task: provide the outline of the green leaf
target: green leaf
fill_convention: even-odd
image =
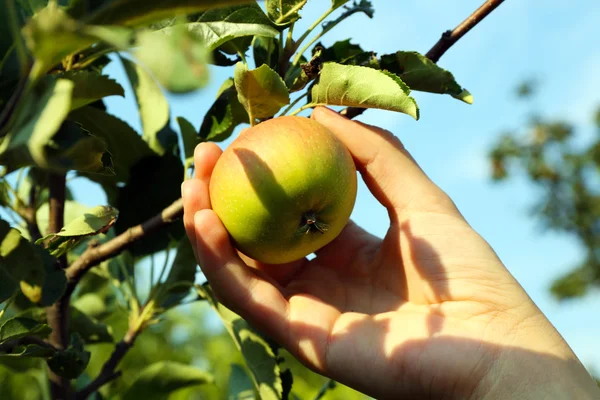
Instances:
[[[226,43],[234,39],[244,37],[256,35],[270,37],[278,34],[277,30],[269,26],[256,24],[245,23],[219,22],[199,22],[186,24],[190,34],[196,40],[204,44],[208,49],[213,50]],[[166,31],[169,32],[177,27],[169,27],[155,33]]]
[[[71,334],[71,342],[69,346],[66,350],[57,352],[47,362],[50,369],[59,376],[69,379],[76,379],[84,371],[88,364],[91,354],[84,349],[84,342],[78,334]]]
[[[0,160],[6,167],[9,172],[25,166],[34,165],[57,171],[67,171],[72,170],[104,175],[114,175],[112,158],[104,142],[84,129],[76,122],[65,120],[61,125],[59,129],[50,137],[33,136],[26,142],[20,142],[27,137],[25,133],[20,136],[11,137],[4,152],[0,156]]]
[[[301,18],[299,12],[308,0],[266,0],[266,7],[268,15],[274,23],[280,26],[286,26],[296,21]]]
[[[169,0],[157,1],[135,0],[113,0],[101,8],[88,19],[88,22],[94,24],[105,24],[116,25],[120,24],[131,26],[146,24],[176,15],[180,15],[191,14],[213,8],[250,2],[254,0],[221,0],[217,2],[213,0]]]
[[[187,29],[185,25],[178,25],[153,32],[149,31],[141,32],[138,36],[138,46],[134,54],[137,59],[150,70],[164,88],[174,93],[187,93],[204,86],[208,81],[208,64],[210,53],[202,36],[197,35]]]
[[[36,164],[45,165],[44,147],[59,129],[68,113],[71,103],[71,97],[74,83],[65,79],[47,79],[42,86],[39,94],[27,96],[27,102],[18,116],[14,128],[0,146],[0,154],[3,155],[8,151],[27,146],[31,157]]]
[[[18,230],[11,227],[6,221],[0,220],[0,268],[10,275],[15,282],[19,282],[22,289],[25,288],[28,293],[25,293],[32,302],[37,303],[41,298],[41,289],[45,279],[46,273],[43,258],[34,245],[24,238]]]
[[[400,112],[407,114],[418,120],[419,116],[419,111],[415,100],[409,96],[410,90],[397,76],[387,72],[359,66],[346,66],[330,62],[324,64],[317,82],[313,87],[311,93],[311,103],[315,105],[334,105],[367,108],[376,108]]]
[[[54,350],[48,347],[35,344],[28,344],[26,345],[20,345],[16,346],[8,353],[0,353],[0,359],[4,357],[16,357],[43,358],[47,358],[51,357],[55,354]]]
[[[192,123],[183,117],[176,117],[180,130],[182,138],[183,146],[183,153],[184,159],[189,159],[193,157],[194,151],[196,146],[199,142],[199,137],[197,132],[193,126]]]
[[[131,227],[142,223],[158,214],[165,208],[181,197],[181,184],[183,180],[183,166],[179,157],[169,154],[162,156],[151,156],[143,158],[130,170],[130,183],[119,189],[117,203],[120,215],[115,225],[115,233],[121,234]],[[130,249],[134,256],[147,255],[165,249],[172,240],[179,240],[184,234],[183,224],[179,220],[165,228],[146,236],[132,245]]]
[[[467,90],[462,88],[456,81],[452,73],[442,68],[426,57],[416,52],[411,52],[399,51],[394,54],[384,55],[380,57],[380,66],[381,68],[397,75],[413,90],[443,94],[448,94],[468,104],[472,104],[473,98]]]
[[[41,297],[38,304],[41,306],[49,306],[55,303],[65,292],[67,284],[67,280],[65,272],[56,262],[55,258],[51,256],[48,252],[39,246],[36,246],[36,250],[40,253],[44,261],[45,273],[45,278],[41,290]]]
[[[208,283],[201,286],[196,286],[199,296],[207,300],[211,306],[218,314],[237,347],[241,352],[250,371],[260,399],[265,400],[279,400],[288,398],[291,387],[285,384],[288,380],[288,372],[281,369],[276,346],[266,339],[238,315],[217,302]]]
[[[143,369],[132,384],[123,395],[124,399],[162,400],[168,398],[171,393],[184,388],[211,383],[214,379],[211,374],[192,366],[176,362],[168,361],[159,361]]]
[[[200,15],[196,22],[201,23],[209,23],[202,29],[204,38],[208,46],[212,49],[218,49],[228,54],[232,54],[245,53],[252,42],[252,36],[261,37],[272,37],[277,36],[279,32],[257,3],[253,3],[236,6],[208,10]]]
[[[47,324],[43,324],[32,319],[20,317],[15,317],[4,322],[0,327],[0,343],[4,343],[8,341],[19,339],[23,337],[29,336],[46,337],[52,331]]]
[[[58,7],[57,3],[51,2],[44,8],[35,14],[28,22],[22,31],[27,45],[39,64],[34,72],[39,77],[50,67],[60,62],[63,57],[75,52],[80,51],[94,43],[94,39],[80,34],[77,22],[69,17],[65,11]]]
[[[112,157],[113,166],[115,173],[115,177],[107,177],[110,181],[119,182],[127,182],[129,178],[129,169],[141,159],[146,156],[154,154],[148,145],[128,124],[114,116],[109,114],[104,111],[94,107],[86,106],[70,113],[69,119],[77,122],[86,130],[96,137],[100,138],[106,145]],[[91,180],[95,177],[87,175]]]
[[[67,79],[73,82],[74,86],[72,94],[71,110],[75,110],[105,97],[116,95],[124,97],[124,91],[121,85],[111,78],[96,71],[78,70],[80,71],[68,71],[58,75],[60,78]]]
[[[206,141],[214,141],[216,142],[225,140],[230,137],[236,127],[240,124],[249,122],[248,114],[239,101],[238,96],[233,79],[229,78],[223,84],[219,90],[217,98],[211,107],[205,115],[199,133],[201,140]]]
[[[197,263],[193,249],[187,236],[184,236],[179,242],[176,255],[166,280],[162,285],[164,288],[157,302],[163,307],[167,308],[177,304],[187,296],[194,284],[197,268]]]
[[[151,75],[147,72],[139,65],[127,59],[121,58],[124,67],[134,91],[138,106],[143,130],[143,137],[153,151],[160,155],[165,154],[165,144],[160,141],[158,134],[162,128],[168,124],[169,120],[169,106],[167,101],[160,88]]]
[[[366,53],[359,45],[350,43],[351,38],[345,40],[336,42],[331,46],[326,48],[320,43],[315,47],[322,47],[323,49],[320,56],[322,62],[334,61],[340,64],[351,65],[357,65],[354,59],[358,56]]]
[[[0,303],[4,302],[14,295],[18,288],[17,282],[15,282],[10,274],[2,267],[0,267]]]
[[[88,213],[92,207],[82,204],[72,200],[66,200],[64,208],[64,224],[67,225],[78,218]],[[36,217],[40,231],[44,236],[50,233],[48,229],[49,223],[48,224],[49,216],[49,205],[47,200],[41,204],[37,210]]]
[[[266,118],[271,117],[279,111],[284,105],[289,104],[289,92],[282,78],[272,69],[268,65],[263,65],[256,69],[252,70],[248,70],[244,64],[240,62],[236,65],[234,73],[234,81],[240,103],[244,106],[249,116],[251,122],[258,118]]]
[[[47,248],[52,256],[59,257],[65,254],[80,243],[84,239],[90,236],[94,236],[100,233],[105,233],[110,227],[114,225],[118,215],[118,210],[109,206],[98,206],[88,210],[85,214],[76,218],[66,225],[57,233],[52,233],[38,240],[37,244],[48,240]]]
[[[279,40],[273,37],[255,36],[252,43],[253,51],[253,58],[256,65],[260,65],[265,64],[273,68],[277,68],[279,61]]]
[[[231,364],[231,372],[229,380],[228,400],[255,400],[255,393],[252,379],[247,374],[243,367],[237,364]]]
[[[70,330],[80,335],[84,342],[89,344],[98,343],[112,343],[114,340],[111,327],[104,324],[84,313],[75,307],[71,307]]]

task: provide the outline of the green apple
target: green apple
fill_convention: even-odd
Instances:
[[[355,203],[357,191],[357,176],[353,158],[343,143],[324,126],[311,119],[295,116],[285,116],[268,120],[246,130],[224,151],[214,168],[209,187],[212,208],[224,224],[236,248],[253,259],[270,264],[280,264],[300,259],[323,247],[337,237],[348,221]]]

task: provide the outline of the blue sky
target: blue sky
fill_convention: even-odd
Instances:
[[[565,118],[575,123],[582,142],[594,134],[591,122],[592,111],[600,102],[600,51],[596,42],[600,34],[600,2],[589,0],[556,0],[532,1],[508,0],[442,57],[439,64],[454,73],[458,81],[474,95],[475,102],[471,107],[447,96],[413,93],[421,108],[421,120],[416,122],[406,115],[370,109],[358,119],[385,128],[397,134],[429,176],[452,197],[471,225],[491,244],[508,268],[561,333],[586,365],[600,370],[600,347],[596,345],[600,332],[600,320],[597,316],[600,295],[597,291],[580,300],[559,304],[550,296],[548,288],[553,279],[566,272],[584,256],[582,249],[574,240],[566,236],[542,231],[539,223],[527,214],[538,193],[521,177],[502,184],[492,184],[489,178],[486,154],[501,132],[522,126],[533,107],[514,97],[514,87],[525,78],[536,78],[542,85],[534,103],[535,109],[550,117]],[[402,50],[426,51],[436,42],[443,31],[454,27],[481,4],[481,0],[426,1],[374,0],[375,14],[373,20],[359,14],[341,24],[322,39],[325,45],[350,37],[364,48],[382,54]],[[212,68],[211,84],[193,95],[170,96],[173,117],[184,116],[198,127],[223,80],[233,74],[229,68]],[[374,234],[382,236],[387,228],[387,215],[362,184],[352,218]],[[108,98],[109,110],[139,130],[140,126],[132,95],[128,89],[126,98]],[[295,28],[296,33],[309,25],[325,10],[330,1],[311,0],[302,13],[303,19]],[[98,189],[78,179],[76,195],[83,203],[98,205]],[[114,62],[105,71],[120,81],[124,78],[120,65]]]

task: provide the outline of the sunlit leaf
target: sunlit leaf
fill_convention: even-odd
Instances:
[[[281,26],[285,26],[300,19],[300,15],[299,12],[308,0],[266,0],[266,7],[268,15],[274,23]]]
[[[161,143],[158,134],[165,126],[169,121],[169,105],[161,89],[151,75],[138,64],[127,59],[121,58],[123,65],[134,90],[139,110],[143,131],[143,137],[153,151],[161,155],[165,153],[165,143]]]
[[[78,334],[71,334],[71,339],[69,347],[65,350],[56,352],[48,361],[48,365],[53,372],[62,377],[70,379],[76,379],[84,371],[88,364],[91,353],[84,348],[85,343]]]
[[[85,238],[106,232],[110,227],[114,225],[118,215],[118,210],[109,206],[98,206],[88,210],[85,214],[80,216],[64,226],[58,233],[52,233],[38,240],[38,242],[48,241],[47,247],[50,253],[55,257],[59,257],[78,245]]]
[[[190,28],[202,35],[208,46],[212,49],[218,49],[226,53],[232,55],[246,52],[252,41],[252,36],[261,37],[275,37],[279,32],[258,4],[254,2],[253,3],[213,9],[203,12],[195,22],[201,24],[190,24],[195,28]]]
[[[113,79],[94,71],[78,70],[80,71],[68,71],[60,74],[59,77],[73,81],[74,85],[72,93],[71,110],[77,109],[91,103],[108,96],[118,95],[124,97],[124,91],[122,86]]]
[[[164,88],[175,93],[183,93],[190,92],[204,86],[208,81],[208,65],[210,53],[202,36],[197,35],[187,29],[187,25],[178,25],[157,31],[144,31],[138,35],[138,45],[134,53],[135,57],[145,66],[149,69]]]
[[[318,105],[334,105],[367,108],[375,108],[400,112],[410,115],[415,119],[419,119],[419,111],[415,100],[409,96],[410,90],[400,79],[393,74],[366,67],[356,66],[347,66],[330,62],[324,64],[317,82],[313,87],[311,93],[311,103]]]
[[[70,54],[83,49],[94,43],[94,39],[78,34],[78,29],[77,22],[70,18],[66,12],[57,6],[57,2],[51,2],[44,8],[34,15],[23,29],[23,33],[25,37],[26,43],[32,53],[41,64],[39,72],[45,72],[46,69],[61,61],[62,58]]]
[[[199,133],[200,138],[205,141],[214,141],[216,142],[226,140],[233,132],[238,125],[249,122],[248,114],[239,101],[238,96],[233,79],[227,79],[220,88],[215,101],[204,117]]]
[[[70,109],[72,92],[74,83],[65,79],[47,79],[39,95],[30,95],[27,99],[28,103],[16,120],[13,130],[0,146],[0,156],[9,151],[22,148],[24,143],[31,143],[29,151],[31,159],[37,164],[45,167],[45,144],[49,142],[53,135],[57,132]]]
[[[14,282],[19,282],[21,287],[25,287],[29,291],[28,296],[34,303],[41,299],[41,289],[46,277],[46,272],[43,257],[33,244],[23,237],[17,229],[11,227],[6,221],[0,220],[0,268],[4,270],[7,274],[11,276]]]
[[[279,400],[288,398],[290,388],[288,378],[289,370],[282,371],[275,346],[253,328],[242,318],[225,307],[217,301],[209,285],[196,286],[200,298],[205,298],[217,313],[240,351],[252,375],[252,379],[259,394],[259,398],[263,400]]]
[[[426,57],[416,52],[411,52],[399,51],[394,54],[384,55],[380,57],[380,67],[399,76],[412,90],[444,94],[449,94],[465,103],[472,104],[473,99],[469,92],[461,87],[450,72],[442,68]]]
[[[11,340],[15,340],[27,336],[46,337],[52,330],[45,324],[40,323],[32,319],[21,317],[15,317],[4,322],[0,327],[0,343],[4,343]]]
[[[258,118],[267,118],[272,116],[280,110],[284,105],[289,104],[289,92],[284,82],[278,74],[268,66],[264,64],[256,69],[249,71],[243,63],[238,63],[235,68],[234,75],[234,81],[240,103],[243,105],[247,112],[251,122]]]
[[[127,391],[123,394],[123,398],[129,399],[162,400],[169,397],[170,394],[180,389],[193,386],[201,385],[214,382],[211,374],[192,366],[170,361],[160,361],[149,366],[142,370]]]

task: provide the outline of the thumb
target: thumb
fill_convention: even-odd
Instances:
[[[345,144],[354,158],[357,167],[369,189],[381,204],[385,206],[389,211],[411,210],[416,211],[434,211],[458,214],[458,211],[450,198],[436,185],[431,181],[404,147],[398,138],[388,131],[383,129],[347,119],[336,112],[324,107],[317,107],[313,112],[311,118],[325,126]]]

